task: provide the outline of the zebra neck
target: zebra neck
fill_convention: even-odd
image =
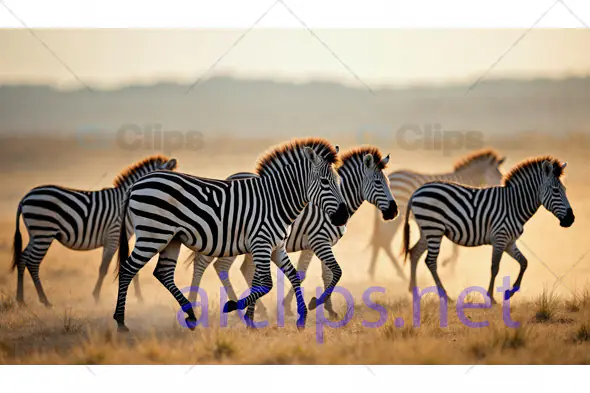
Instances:
[[[527,179],[527,182],[520,182],[502,187],[506,194],[506,205],[509,210],[513,212],[513,216],[518,217],[519,221],[524,224],[534,215],[541,205],[538,195],[540,184],[537,179]]]
[[[109,196],[107,199],[113,198],[117,201],[122,202],[127,192],[128,188],[125,189],[119,186],[120,187],[107,188],[100,191],[105,193]],[[121,207],[119,203],[115,203],[114,206],[115,209],[119,209]]]
[[[358,180],[352,179],[354,173],[346,171],[339,170],[339,175],[341,179],[341,188],[344,199],[349,211],[350,215],[354,214],[358,210],[360,206],[364,201],[362,194],[361,189],[362,180]]]
[[[279,174],[277,171],[270,176],[262,176],[262,193],[266,196],[271,219],[283,223],[287,225],[291,225],[303,210],[309,201],[306,193],[308,180],[307,174],[288,171],[292,167],[287,167]]]

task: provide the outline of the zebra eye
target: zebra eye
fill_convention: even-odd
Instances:
[[[321,178],[320,180],[322,184],[327,186],[328,184],[329,186],[329,182],[327,178]]]

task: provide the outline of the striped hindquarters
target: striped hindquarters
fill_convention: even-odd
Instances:
[[[40,239],[45,238],[55,238],[68,248],[82,250],[93,249],[102,246],[106,233],[111,230],[112,224],[118,220],[119,205],[120,201],[114,189],[92,192],[73,190],[57,186],[42,186],[31,190],[21,201],[23,218],[30,236]],[[116,229],[113,234],[116,238]]]
[[[437,237],[444,235],[457,244],[467,246],[475,246],[483,244],[489,244],[491,227],[493,222],[497,222],[498,215],[502,215],[502,205],[500,195],[496,187],[481,189],[469,187],[455,183],[431,182],[420,187],[412,196],[411,209],[413,215],[421,230],[427,238],[433,236]]]

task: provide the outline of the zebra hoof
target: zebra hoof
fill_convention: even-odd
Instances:
[[[225,313],[231,312],[237,310],[237,302],[232,300],[228,300],[224,306],[223,311]]]
[[[119,332],[117,333],[128,333],[129,331],[129,329],[124,325],[118,325],[117,331]]]
[[[504,296],[504,300],[509,300],[519,289],[519,287],[515,287],[511,290],[509,290],[505,291]]]
[[[21,299],[17,299],[16,301],[18,306],[23,308],[27,306],[26,302],[25,301]]]
[[[329,319],[332,320],[337,320],[339,319],[339,315],[335,312],[334,311],[328,310]]]
[[[48,302],[42,302],[45,307],[49,309],[54,307],[53,306],[53,305],[47,301]]]
[[[197,325],[197,320],[196,318],[186,317],[185,320],[187,327],[192,331],[194,331]]]
[[[247,315],[244,316],[244,321],[248,329],[256,329],[256,328],[252,319]]]
[[[309,310],[313,310],[317,308],[317,301],[316,297],[313,297],[310,301],[308,306]]]
[[[305,328],[306,322],[306,318],[299,318],[297,321],[296,325],[298,330],[303,330]]]

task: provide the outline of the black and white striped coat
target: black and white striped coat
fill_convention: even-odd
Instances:
[[[390,260],[399,277],[405,280],[405,276],[391,248],[392,241],[399,228],[404,216],[408,201],[415,190],[424,184],[433,181],[454,182],[472,186],[495,185],[500,185],[502,180],[502,174],[499,169],[500,165],[505,161],[505,157],[501,157],[494,150],[486,149],[476,151],[458,160],[452,172],[435,174],[424,174],[406,170],[391,172],[388,176],[392,193],[395,197],[400,209],[400,219],[389,222],[383,222],[378,215],[375,216],[373,232],[371,236],[370,245],[372,249],[370,264],[368,272],[371,278],[374,278],[379,251],[383,250]],[[442,262],[443,267],[449,262],[453,270],[458,257],[458,246],[454,245],[451,256]]]
[[[130,189],[126,209],[137,240],[129,257],[125,230],[121,232],[119,259],[119,289],[117,305],[114,316],[120,330],[126,331],[124,320],[125,299],[129,283],[136,273],[153,257],[160,253],[154,275],[168,289],[188,315],[185,322],[193,329],[196,325],[196,319],[191,305],[174,283],[174,273],[181,244],[206,256],[231,256],[251,252],[254,257],[255,271],[251,293],[238,301],[231,300],[226,303],[223,311],[228,312],[248,307],[247,318],[252,321],[255,301],[271,290],[270,263],[271,254],[275,249],[280,255],[281,265],[296,290],[299,314],[298,327],[305,324],[307,312],[296,273],[283,247],[290,226],[307,204],[311,202],[328,214],[334,225],[345,225],[349,215],[341,193],[339,179],[333,165],[338,163],[337,150],[323,139],[302,139],[280,146],[263,157],[258,164],[257,177],[233,181],[208,179],[175,172],[161,172],[145,176]]]
[[[133,183],[144,175],[157,170],[174,170],[178,161],[160,155],[150,157],[129,167],[115,179],[115,187],[96,191],[76,190],[54,185],[37,187],[28,192],[19,203],[17,210],[12,269],[18,268],[17,289],[17,302],[24,303],[23,279],[26,266],[34,282],[40,301],[46,305],[50,305],[39,278],[39,267],[52,242],[56,240],[66,247],[73,250],[90,250],[103,247],[103,253],[97,281],[93,293],[95,300],[99,300],[102,283],[107,272],[110,262],[118,247],[122,204],[126,193]],[[29,235],[28,246],[22,252],[22,240],[19,228],[19,220],[21,213]],[[142,297],[136,284],[137,296]]]
[[[493,302],[492,290],[499,267],[500,260],[504,252],[516,259],[520,265],[520,271],[512,290],[505,292],[505,298],[510,298],[520,287],[523,275],[527,266],[527,261],[518,248],[516,242],[523,232],[525,223],[532,217],[539,207],[543,206],[558,218],[562,227],[570,227],[574,221],[574,215],[560,178],[566,165],[551,157],[540,157],[522,162],[507,175],[502,186],[479,188],[469,187],[454,183],[434,182],[423,185],[412,195],[407,208],[404,229],[404,245],[405,255],[411,257],[411,273],[410,292],[416,287],[416,269],[419,258],[427,250],[426,263],[441,294],[446,296],[446,292],[437,273],[437,259],[442,238],[446,237],[457,244],[470,247],[489,244],[493,246],[492,259],[491,278],[487,294]],[[409,250],[409,230],[408,217],[411,210],[420,230],[420,240]]]
[[[355,213],[365,200],[377,207],[386,221],[396,217],[398,210],[396,202],[390,191],[388,181],[383,171],[389,160],[389,155],[383,159],[380,151],[373,147],[362,147],[344,153],[341,158],[342,164],[338,169],[343,194],[351,216]],[[335,314],[332,307],[329,295],[340,279],[342,272],[334,256],[332,248],[344,234],[346,226],[337,227],[331,224],[328,216],[321,209],[309,204],[293,223],[291,233],[286,241],[285,247],[287,252],[295,252],[302,251],[297,268],[300,275],[305,273],[314,254],[322,261],[322,275],[327,295],[325,299],[319,299],[320,304],[325,301],[325,308],[331,315]],[[218,258],[213,265],[227,292],[230,299],[237,299],[236,295],[228,276],[229,270],[236,257]],[[191,303],[195,302],[197,293],[204,271],[214,259],[196,253],[194,257],[194,267],[192,291],[189,297]],[[247,255],[240,269],[250,286],[253,274],[252,255]],[[284,300],[288,312],[294,293],[292,288]],[[238,179],[256,176],[248,173],[237,173],[227,179]],[[263,303],[260,303],[262,309],[266,312]],[[311,306],[316,307],[312,299]]]

